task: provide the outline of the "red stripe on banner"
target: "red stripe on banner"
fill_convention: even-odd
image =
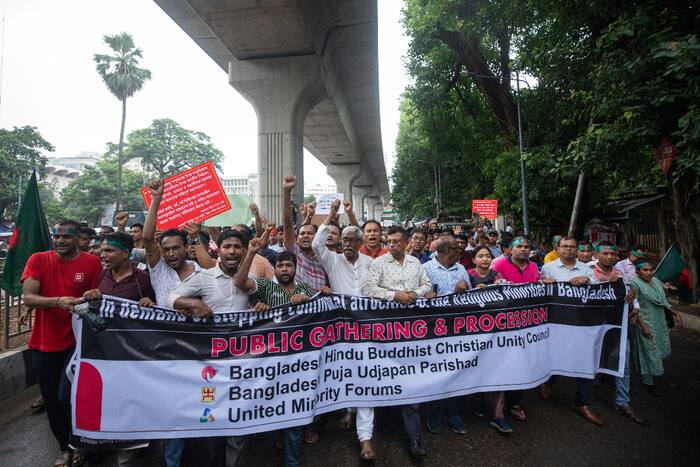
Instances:
[[[103,388],[102,378],[97,368],[89,363],[81,362],[77,389],[76,394],[76,427],[80,429],[92,431],[100,431]]]

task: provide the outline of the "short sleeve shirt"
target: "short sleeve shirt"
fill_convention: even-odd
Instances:
[[[504,280],[514,284],[529,283],[539,281],[540,275],[538,267],[534,262],[528,261],[522,269],[513,262],[511,257],[508,257],[501,260],[492,262],[491,269],[500,274]]]
[[[312,259],[307,257],[301,250],[295,242],[290,251],[295,254],[297,258],[296,277],[299,281],[308,285],[317,290],[324,286],[328,286],[328,280],[326,272],[319,260],[315,257]]]
[[[155,301],[155,293],[152,287],[149,275],[143,271],[136,267],[132,267],[132,274],[123,278],[118,282],[115,281],[112,274],[112,270],[106,270],[102,272],[98,288],[103,295],[109,295],[124,298],[129,300],[138,301],[142,298],[147,297]]]
[[[456,263],[446,269],[436,258],[430,261],[426,262],[423,266],[432,283],[437,286],[437,294],[441,296],[450,294],[455,292],[455,287],[460,280],[465,281],[471,289],[471,282],[468,274],[466,270],[460,263]]]
[[[274,281],[262,278],[256,279],[257,289],[254,296],[270,307],[274,307],[284,305],[291,302],[291,297],[285,287]],[[306,284],[295,281],[294,286],[293,294],[302,294],[311,297],[315,295],[316,291]]]
[[[195,298],[199,297],[215,313],[223,313],[240,311],[249,309],[249,294],[234,286],[232,277],[224,273],[218,265],[209,269],[205,269],[181,282],[170,294],[167,301],[167,306],[172,308],[175,301],[178,297]],[[250,274],[249,278],[254,279]]]
[[[593,271],[590,267],[579,261],[575,260],[574,266],[570,268],[563,264],[560,258],[544,265],[542,269],[542,279],[554,279],[559,282],[566,282],[575,277],[586,276],[589,280],[590,283],[595,282],[595,276]]]
[[[177,272],[169,266],[161,256],[158,262],[154,267],[148,267],[150,274],[150,279],[155,293],[156,303],[160,306],[167,306],[169,293],[174,290],[181,282],[180,278]],[[196,262],[188,261],[188,263],[194,266],[194,275],[202,270]]]
[[[20,280],[24,281],[30,277],[40,282],[39,294],[44,297],[55,297],[68,296],[77,298],[81,297],[86,291],[97,288],[102,269],[99,257],[83,252],[76,258],[67,260],[62,258],[54,251],[47,251],[33,254],[29,259]],[[60,308],[37,308],[35,314],[35,320],[28,346],[33,349],[45,352],[58,352],[66,350],[75,346],[75,340],[72,329],[71,313]]]

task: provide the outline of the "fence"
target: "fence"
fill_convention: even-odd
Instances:
[[[0,316],[0,320],[2,324],[2,339],[0,342],[0,349],[6,349],[24,344],[24,340],[14,339],[30,333],[32,328],[33,314],[33,310],[27,310],[23,303],[21,295],[16,297],[8,295],[4,290],[0,290],[0,300],[2,308],[2,313]],[[20,324],[20,317],[25,310],[29,312],[28,316],[24,324]],[[0,263],[0,282],[2,279],[2,272],[4,268],[4,258]]]

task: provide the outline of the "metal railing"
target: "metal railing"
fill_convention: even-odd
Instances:
[[[33,314],[33,310],[28,310],[29,314],[25,324],[20,324],[20,318],[25,307],[22,300],[22,296],[12,296],[3,290],[0,293],[2,301],[2,321],[3,325],[2,336],[2,348],[6,349],[10,348],[10,340],[15,337],[30,333],[32,329]]]

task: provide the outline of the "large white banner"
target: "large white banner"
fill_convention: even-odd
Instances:
[[[319,296],[302,305],[278,307],[265,313],[245,312],[219,314],[207,320],[184,316],[167,309],[139,307],[133,302],[107,297],[90,305],[106,322],[106,330],[95,332],[84,324],[78,336],[78,367],[72,395],[74,434],[94,439],[145,439],[242,435],[311,423],[314,415],[347,407],[391,406],[415,403],[479,392],[532,388],[555,374],[592,379],[597,372],[620,376],[624,368],[627,322],[624,285],[617,283],[575,287],[565,283],[498,286],[418,302],[412,306],[361,297],[339,295]]]

